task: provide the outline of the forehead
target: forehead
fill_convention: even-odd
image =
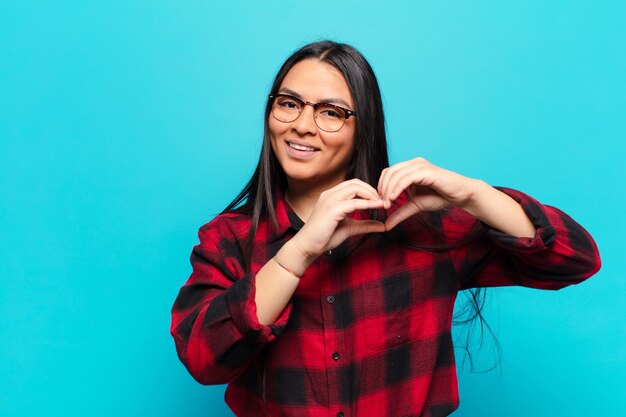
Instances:
[[[341,98],[351,106],[353,103],[349,87],[340,71],[333,66],[317,59],[306,59],[295,64],[289,71],[281,84],[280,89],[286,88],[298,93],[304,100],[316,102],[323,101],[328,98]]]

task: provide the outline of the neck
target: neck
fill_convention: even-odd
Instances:
[[[307,221],[322,192],[331,188],[343,181],[336,181],[312,185],[308,183],[299,182],[294,180],[288,179],[288,187],[285,194],[285,198],[287,202],[298,216],[305,222]]]

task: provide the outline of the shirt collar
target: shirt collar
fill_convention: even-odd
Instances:
[[[294,234],[300,230],[304,225],[304,223],[286,201],[284,193],[279,187],[275,187],[274,191],[275,195],[275,214],[277,223],[277,227],[275,227],[270,223],[269,242],[273,242],[283,237],[287,232],[292,231]],[[366,211],[356,211],[350,214],[350,217],[354,219],[367,219],[369,217]]]
[[[277,240],[284,236],[289,231],[297,232],[301,229],[304,223],[287,203],[285,199],[284,193],[279,187],[275,187],[275,214],[278,227],[270,227],[271,231],[269,235],[269,241],[272,242]]]

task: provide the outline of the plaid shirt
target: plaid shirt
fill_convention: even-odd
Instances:
[[[526,194],[508,188],[496,187],[520,203],[537,229],[534,238],[517,238],[492,229],[459,208],[422,214],[451,241],[464,237],[479,223],[481,231],[467,243],[445,250],[415,250],[401,243],[403,237],[424,244],[436,244],[441,236],[411,217],[391,232],[351,238],[335,249],[319,257],[307,270],[289,304],[272,325],[260,325],[256,316],[254,279],[256,272],[303,226],[302,222],[280,196],[276,203],[277,230],[267,221],[261,221],[253,247],[251,271],[245,271],[242,247],[251,223],[249,217],[239,214],[222,214],[199,229],[200,243],[194,247],[191,256],[193,272],[179,293],[172,310],[171,332],[180,358],[193,377],[202,384],[229,384],[225,396],[227,403],[237,416],[368,416],[385,417],[422,416],[426,417],[447,416],[457,408],[459,401],[451,329],[454,302],[458,291],[473,287],[518,285],[553,290],[580,282],[600,270],[600,257],[592,237],[578,224],[559,209],[542,204]],[[353,217],[364,218],[367,214],[355,213]]]

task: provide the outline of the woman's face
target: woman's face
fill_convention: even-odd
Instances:
[[[347,118],[342,128],[335,132],[327,132],[320,129],[315,123],[313,106],[305,105],[297,119],[288,123],[279,121],[270,113],[268,121],[272,148],[291,185],[294,181],[310,186],[323,186],[329,188],[345,180],[348,166],[354,151],[355,117]],[[284,79],[277,94],[287,94],[297,97],[306,102],[325,102],[353,110],[354,106],[349,88],[342,74],[334,67],[316,59],[306,59],[294,65]]]

